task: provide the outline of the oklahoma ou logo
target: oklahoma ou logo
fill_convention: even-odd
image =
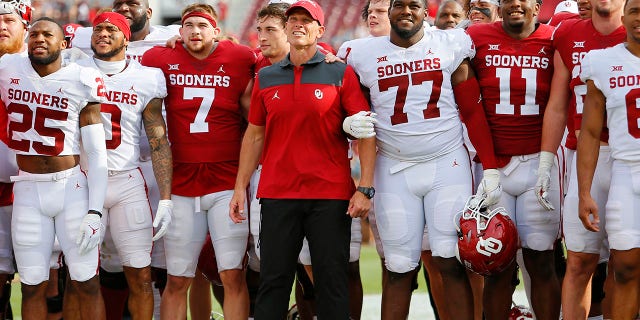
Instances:
[[[323,94],[322,90],[318,89],[315,89],[315,90],[314,94],[317,99],[320,100],[323,98]]]
[[[477,252],[488,257],[489,257],[493,254],[499,253],[502,249],[503,245],[501,241],[492,237],[487,239],[480,238],[476,245]]]

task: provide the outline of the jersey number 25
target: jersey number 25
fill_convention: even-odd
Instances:
[[[9,128],[10,148],[29,153],[31,145],[39,155],[55,156],[59,155],[64,149],[64,144],[65,134],[62,129],[49,127],[46,126],[47,120],[67,121],[68,113],[65,111],[56,110],[37,107],[34,113],[30,107],[24,104],[14,102],[9,104],[6,112],[22,115],[22,122],[9,122]],[[22,140],[13,140],[13,133],[27,133],[32,127],[38,135],[47,138],[53,138],[54,144],[48,145],[38,141]]]

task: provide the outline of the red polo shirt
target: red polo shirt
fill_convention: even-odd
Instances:
[[[262,157],[263,165],[257,194],[258,198],[293,199],[334,199],[349,200],[356,190],[350,174],[347,137],[342,129],[342,123],[345,117],[370,108],[360,89],[359,82],[352,68],[342,63],[325,63],[323,53],[317,52],[312,59],[298,67],[293,65],[288,56],[281,61],[259,71],[253,90],[249,120],[252,124],[265,127],[265,143]]]

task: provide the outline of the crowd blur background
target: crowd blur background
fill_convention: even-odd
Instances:
[[[168,25],[179,21],[181,10],[188,4],[196,2],[203,2],[213,5],[219,13],[219,25],[225,34],[235,38],[240,42],[251,47],[257,47],[257,36],[255,30],[255,14],[259,8],[267,4],[269,0],[149,0],[153,13],[152,24]],[[366,0],[315,0],[323,7],[326,17],[326,33],[322,40],[337,49],[343,41],[365,36],[367,32],[362,20],[361,13]],[[94,17],[102,10],[110,10],[111,0],[31,0],[35,11],[34,17],[47,16],[63,24],[70,23],[77,23],[85,26],[89,26]],[[539,22],[546,22],[552,15],[556,6],[562,0],[543,0],[542,9],[539,18]],[[441,0],[429,0],[429,14],[433,19]],[[465,8],[465,0],[458,0]]]

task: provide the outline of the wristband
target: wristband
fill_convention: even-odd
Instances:
[[[102,217],[102,213],[96,210],[88,210],[88,214],[94,214],[98,215],[101,219]]]

